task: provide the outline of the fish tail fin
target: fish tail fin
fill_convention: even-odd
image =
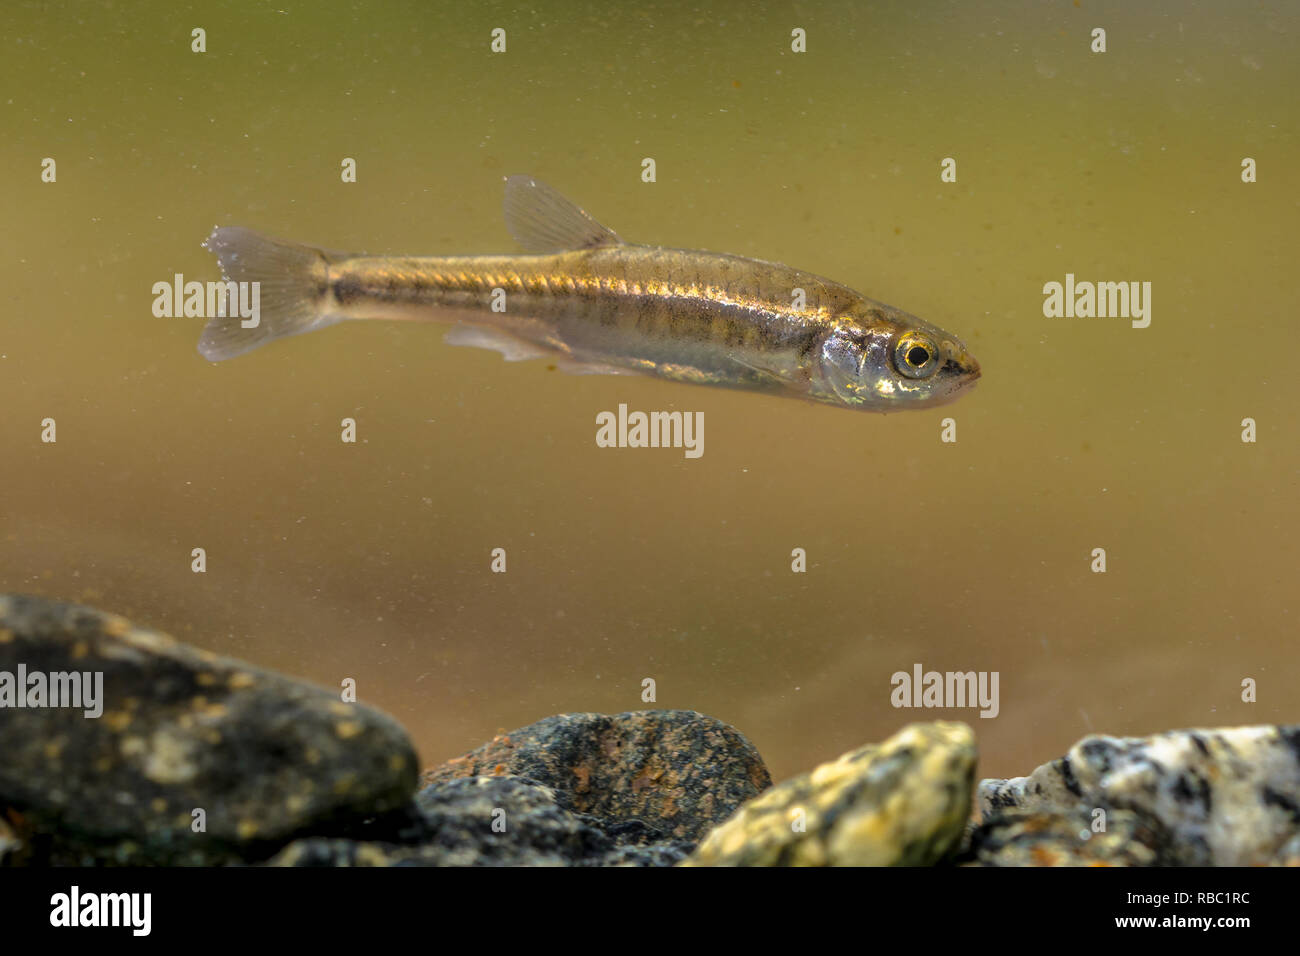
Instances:
[[[237,356],[277,339],[319,329],[342,320],[341,316],[329,314],[329,257],[320,249],[272,240],[243,227],[217,227],[202,246],[217,257],[227,284],[223,300],[226,314],[210,318],[199,339],[198,350],[206,359],[214,362]],[[256,324],[247,328],[238,308],[232,308],[236,288],[254,304]],[[232,284],[248,282],[257,286],[237,287]]]

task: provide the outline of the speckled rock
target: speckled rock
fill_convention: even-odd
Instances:
[[[470,777],[432,785],[418,794],[417,805],[425,821],[426,836],[418,843],[409,845],[314,838],[296,841],[270,861],[278,866],[669,866],[684,858],[692,845],[685,843],[668,843],[655,846],[619,846],[617,836],[606,832],[598,819],[558,808],[553,790],[518,777]]]
[[[1029,777],[982,781],[979,790],[984,816],[991,819],[1012,811],[1057,813],[1082,820],[1095,808],[1132,811],[1149,827],[1164,835],[1159,862],[1171,865],[1252,865],[1273,862],[1300,831],[1300,727],[1261,727],[1175,731],[1144,738],[1084,737],[1066,756],[1039,767]]]
[[[1092,818],[1046,813],[1015,814],[1000,816],[976,826],[972,831],[966,862],[976,865],[1003,867],[1136,866],[1158,866],[1162,849],[1167,841],[1162,834],[1131,812],[1119,810],[1106,815],[1104,830],[1093,830]]]
[[[1280,848],[1275,858],[1271,861],[1271,865],[1289,867],[1300,867],[1300,832]]]
[[[963,723],[912,724],[879,745],[867,745],[782,784],[746,804],[730,819],[710,833],[684,865],[794,866],[843,865],[851,866],[932,865],[948,857],[959,845],[970,810],[972,786],[977,756],[973,732]]]
[[[756,750],[744,736],[727,724],[691,711],[655,710],[610,715],[584,713],[553,716],[496,738],[483,746],[425,773],[423,783],[436,784],[462,777],[501,775],[525,777],[554,790],[558,807],[598,818],[606,828],[624,826],[643,836],[634,842],[694,841],[744,802],[771,785],[770,777]]]
[[[366,707],[341,703],[338,694],[178,643],[170,637],[94,609],[24,596],[0,596],[0,673],[102,673],[102,716],[86,717],[84,708],[12,708],[0,713],[0,817],[9,810],[21,840],[39,849],[32,863],[208,863],[265,858],[298,833],[337,834],[409,804],[417,782],[417,758],[404,731],[388,717]],[[195,832],[196,811],[201,809],[206,830]]]

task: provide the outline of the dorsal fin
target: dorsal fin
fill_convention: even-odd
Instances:
[[[514,239],[527,251],[533,253],[551,253],[618,244],[623,242],[618,236],[550,186],[530,176],[517,175],[506,178],[504,210],[506,224]]]

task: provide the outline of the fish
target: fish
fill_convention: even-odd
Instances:
[[[197,350],[212,362],[233,358],[279,339],[358,319],[429,320],[450,323],[446,343],[497,350],[509,361],[543,358],[565,371],[580,374],[642,374],[682,383],[742,389],[874,412],[931,407],[955,400],[980,378],[980,366],[960,339],[947,331],[828,279],[777,263],[738,256],[626,242],[552,187],[529,175],[505,178],[505,224],[525,254],[407,257],[333,253],[311,246],[278,241],[239,226],[216,227],[202,246],[215,255],[227,283],[257,282],[261,307],[255,324],[226,309],[206,323]]]

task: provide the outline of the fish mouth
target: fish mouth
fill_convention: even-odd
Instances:
[[[949,375],[958,389],[972,385],[981,377],[982,371],[979,362],[958,342],[946,338],[943,343],[943,355],[945,362],[942,372]]]

